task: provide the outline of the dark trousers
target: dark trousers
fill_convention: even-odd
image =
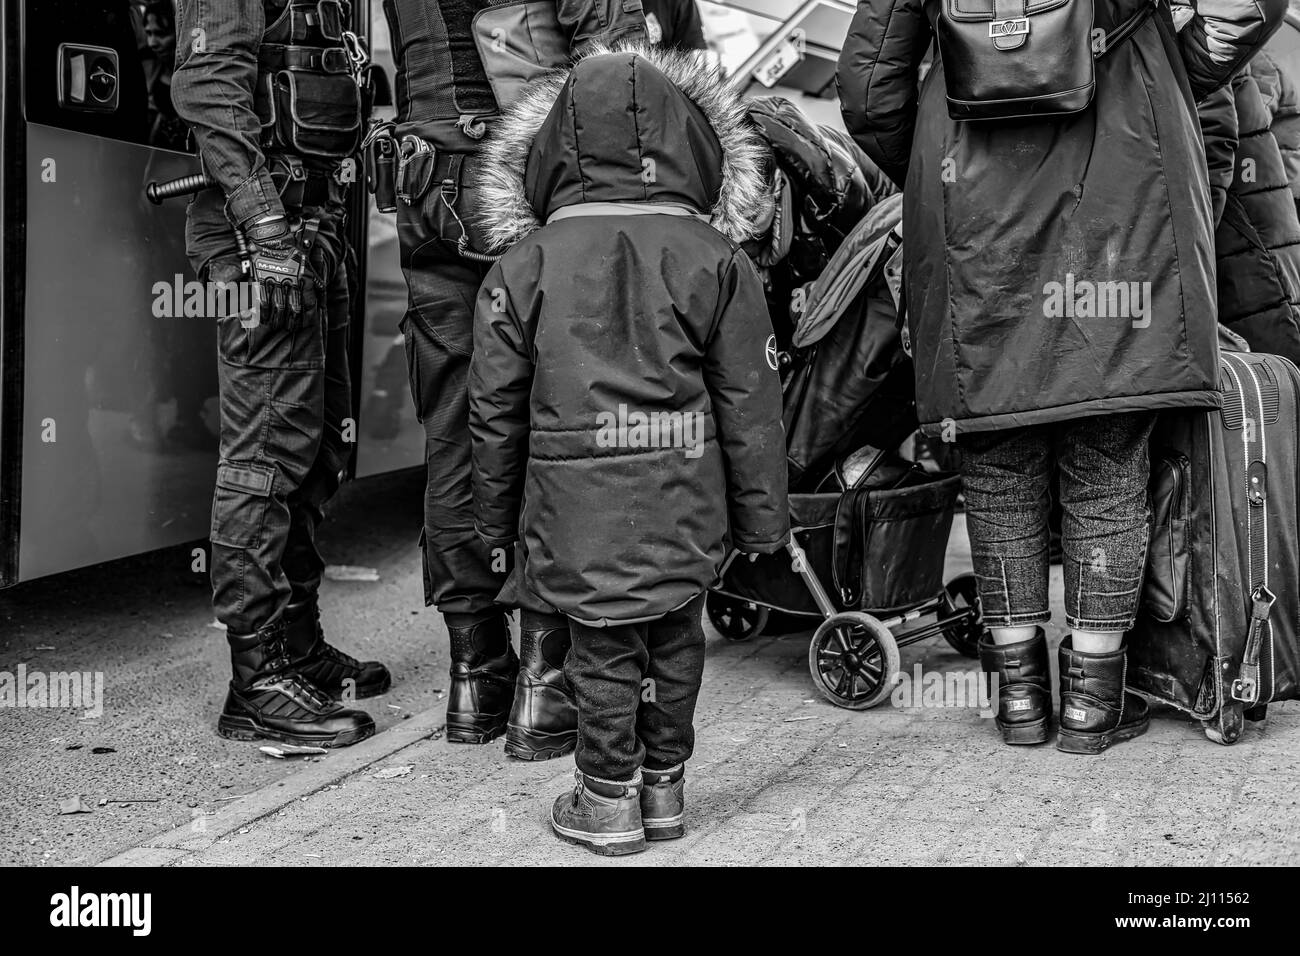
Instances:
[[[585,774],[605,780],[627,781],[640,769],[664,770],[690,759],[694,744],[693,718],[702,680],[705,657],[705,641],[701,618],[704,596],[700,595],[682,608],[652,622],[597,628],[570,620],[571,647],[563,670],[574,691],[579,713],[576,765]]]
[[[488,265],[461,256],[456,249],[461,230],[456,215],[470,227],[472,210],[470,158],[439,153],[431,169],[412,173],[412,179],[427,180],[427,188],[411,206],[399,201],[398,226],[403,269],[409,288],[409,307],[402,321],[412,396],[417,416],[425,429],[427,478],[421,546],[423,555],[426,605],[436,605],[451,626],[467,626],[503,613],[497,599],[514,555],[493,555],[474,530],[471,485],[471,454],[467,385],[471,353],[474,302]],[[444,179],[458,184],[455,192],[443,193]]]
[[[344,426],[352,413],[347,344],[350,291],[341,211],[315,210],[323,219],[313,258],[328,281],[327,307],[318,322],[297,331],[261,324],[246,329],[237,314],[218,318],[218,380],[221,423],[220,452],[211,522],[213,606],[217,618],[233,633],[248,634],[278,620],[287,603],[315,597],[325,566],[315,542],[324,504],[337,489],[352,446],[344,438]],[[237,282],[244,278],[230,238],[230,246],[207,257],[202,274],[209,281]]]
[[[1050,619],[1048,598],[1050,485],[1053,475],[1059,480],[1066,618],[1071,629],[1123,632],[1133,628],[1148,545],[1147,485],[1149,472],[1148,440],[1155,421],[1155,413],[1124,413],[971,435],[960,438],[967,521],[985,624],[996,627],[1043,624]]]

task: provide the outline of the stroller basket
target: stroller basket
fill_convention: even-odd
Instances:
[[[870,610],[887,614],[904,610],[930,599],[943,588],[944,546],[950,533],[960,482],[956,475],[926,475],[930,480],[895,489],[867,489],[838,493],[790,495],[789,500],[793,532],[811,570],[831,591],[831,597],[840,609]],[[793,614],[819,617],[823,615],[787,553],[777,553],[749,561],[731,561],[719,590],[754,603]]]
[[[819,691],[836,705],[852,709],[867,709],[889,696],[899,671],[898,647],[940,634],[960,653],[975,658],[982,625],[973,575],[965,574],[943,585],[943,564],[961,480],[956,475],[927,473],[917,468],[899,488],[853,488],[839,493],[796,494],[789,497],[793,538],[785,553],[759,556],[755,561],[729,559],[706,607],[713,625],[728,639],[743,641],[761,632],[771,610],[821,620],[809,647],[809,668]],[[932,614],[935,619],[894,636],[892,629]]]

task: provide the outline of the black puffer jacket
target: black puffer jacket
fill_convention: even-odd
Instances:
[[[811,123],[795,104],[780,96],[765,96],[746,100],[747,113],[772,151],[769,172],[776,187],[777,209],[765,234],[745,244],[745,249],[763,271],[770,315],[781,349],[788,349],[799,309],[793,298],[795,291],[820,275],[845,238],[879,200],[898,189],[843,131]]]
[[[759,276],[738,245],[766,213],[761,168],[763,149],[734,96],[691,55],[650,50],[593,55],[531,90],[496,127],[486,147],[480,219],[488,237],[509,250],[486,277],[478,299],[470,387],[477,530],[493,546],[522,542],[524,581],[540,598],[575,618],[595,625],[654,619],[688,602],[716,579],[727,541],[749,553],[777,551],[788,537],[784,443],[778,377],[767,349],[771,334]]]
[[[841,131],[813,124],[790,100],[777,96],[751,98],[746,103],[748,115],[772,150],[774,164],[787,177],[793,197],[793,213],[803,224],[803,229],[828,247],[828,257],[878,199],[896,192],[896,188],[850,138]]]
[[[1212,220],[1204,149],[1193,104],[1223,84],[1278,26],[1286,0],[1201,0],[1189,24],[1177,35],[1165,6],[1097,63],[1095,100],[1077,115],[1021,121],[959,122],[948,117],[941,57],[917,88],[921,61],[932,40],[939,3],[957,0],[861,0],[839,59],[838,80],[845,124],[864,151],[904,189],[904,268],[920,422],[928,432],[992,430],[1108,413],[1219,404]],[[1137,9],[1138,0],[1095,0],[1097,27],[1111,30]]]
[[[1221,163],[1215,157],[1226,153],[1230,170],[1215,234],[1219,321],[1247,340],[1252,350],[1281,355],[1300,362],[1300,224],[1287,165],[1275,131],[1280,115],[1297,100],[1294,80],[1282,73],[1264,50],[1234,77],[1229,87],[1201,105],[1200,114],[1212,170]]]

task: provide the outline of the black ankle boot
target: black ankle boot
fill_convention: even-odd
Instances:
[[[484,744],[505,732],[520,662],[511,645],[504,617],[497,617],[470,627],[449,627],[452,663],[446,723],[446,738],[449,743]]]
[[[575,750],[577,738],[577,709],[571,688],[562,669],[547,661],[548,652],[551,661],[562,660],[569,643],[567,622],[542,624],[534,620],[524,620],[521,629],[520,653],[521,663],[508,722],[505,751],[510,756],[525,760],[545,760],[565,755]]]
[[[376,731],[373,719],[362,711],[345,708],[296,669],[291,662],[284,621],[280,621],[251,635],[227,634],[231,649],[233,674],[224,708],[217,725],[220,736],[238,740],[268,739],[293,744],[332,748],[354,744],[371,736]]]
[[[987,631],[978,646],[983,670],[997,677],[998,706],[995,720],[1005,742],[1010,745],[1028,745],[1044,743],[1048,738],[1052,701],[1048,652],[1044,632],[1039,627],[1031,639],[1013,644],[995,645]]]
[[[325,641],[317,601],[308,600],[287,606],[284,615],[289,648],[294,668],[311,682],[337,699],[363,699],[386,693],[391,685],[391,676],[384,664],[374,661],[360,662]]]
[[[1145,733],[1149,726],[1149,710],[1146,701],[1125,690],[1126,654],[1124,649],[1104,654],[1086,654],[1073,649],[1071,636],[1067,636],[1059,648],[1060,720],[1057,747],[1064,752],[1091,754],[1100,753],[1112,745]]]

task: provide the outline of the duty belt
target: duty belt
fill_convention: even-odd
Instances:
[[[353,61],[347,50],[342,47],[321,47],[264,43],[259,52],[259,61],[265,71],[274,71],[283,69],[328,74],[348,74],[354,71]]]
[[[333,197],[341,197],[341,184],[337,177],[338,167],[332,172],[307,168],[298,157],[283,155],[267,157],[268,170],[285,206],[305,207],[326,205]]]
[[[409,206],[417,204],[434,184],[434,174],[442,156],[449,157],[445,177],[438,184],[438,196],[445,209],[456,222],[461,234],[456,241],[457,252],[461,257],[478,262],[494,262],[501,257],[480,252],[471,247],[467,228],[457,208],[459,199],[462,166],[467,154],[439,152],[432,143],[414,134],[406,134],[400,138],[397,149],[397,166],[394,179],[396,197]],[[415,162],[417,157],[428,157],[420,162]]]

